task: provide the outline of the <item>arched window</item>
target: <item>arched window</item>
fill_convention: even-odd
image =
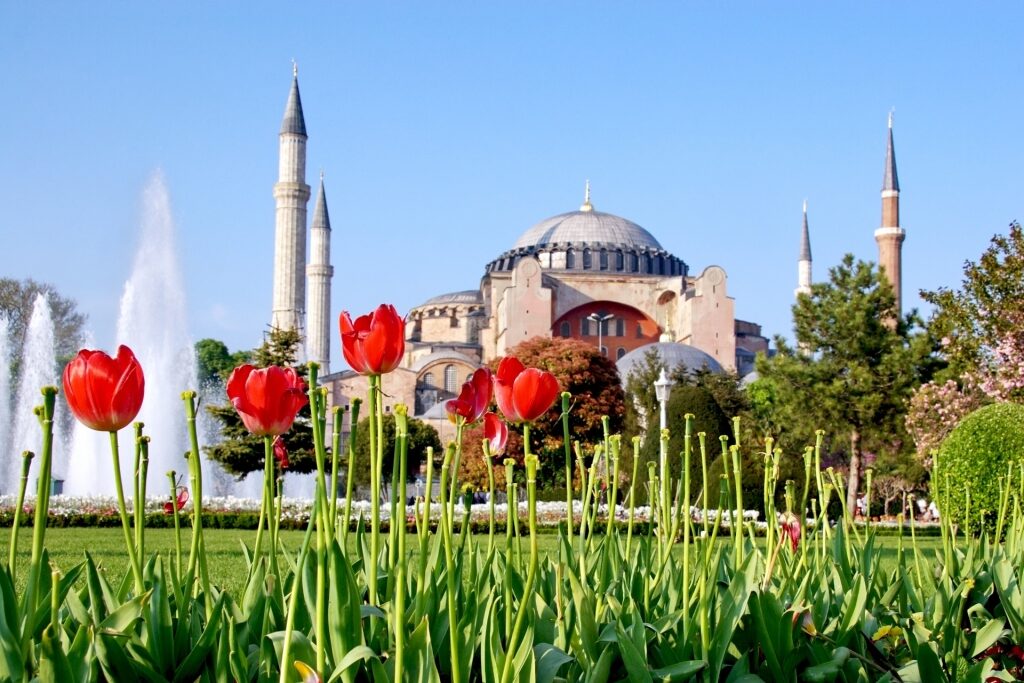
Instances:
[[[592,260],[591,253],[590,249],[586,248],[583,251],[583,270],[590,270],[592,267]]]
[[[560,336],[564,338],[569,338],[571,335],[571,325],[569,321],[563,321],[560,325]]]
[[[601,249],[599,257],[599,267],[601,271],[606,271],[609,267],[608,254],[605,249]]]
[[[643,327],[641,322],[637,322],[636,331],[636,338],[640,339],[644,337]]]
[[[444,387],[445,391],[454,394],[458,392],[457,372],[455,365],[447,365],[444,370]]]
[[[629,272],[638,272],[638,255],[634,252],[629,253]]]
[[[435,380],[432,372],[428,372],[423,375],[421,382],[424,386],[431,387],[435,387]]]
[[[617,360],[622,358],[626,353],[626,349],[623,347],[618,347],[618,348],[616,352],[616,358]]]
[[[624,263],[624,253],[620,250],[616,252],[615,267],[616,271],[623,271],[625,266]]]
[[[625,336],[625,320],[621,318],[616,318],[615,331],[615,335],[620,337]]]
[[[566,250],[565,259],[566,259],[565,264],[566,269],[575,269],[575,254],[574,250],[570,248]]]

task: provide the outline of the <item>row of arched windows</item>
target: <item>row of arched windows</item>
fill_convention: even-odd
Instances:
[[[566,270],[592,270],[612,272],[622,272],[661,275],[686,275],[686,265],[679,259],[667,254],[654,254],[647,252],[584,248],[579,251],[569,246],[564,252]],[[488,265],[488,271],[507,271],[513,268],[517,260],[517,254],[507,254]],[[542,251],[542,267],[551,267],[551,254],[558,252]]]

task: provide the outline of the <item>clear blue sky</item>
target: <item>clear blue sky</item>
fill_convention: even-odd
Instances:
[[[297,59],[309,138],[307,182],[324,168],[333,229],[333,309],[361,313],[384,301],[406,311],[434,294],[477,287],[485,265],[538,220],[577,208],[589,177],[595,208],[637,221],[696,272],[713,263],[726,268],[738,317],[762,323],[766,334],[790,334],[802,200],[808,199],[816,281],[847,252],[875,261],[887,114],[895,106],[896,149],[902,193],[905,308],[919,306],[918,289],[958,285],[964,259],[977,257],[993,235],[1024,215],[1022,48],[1023,6],[1019,3],[648,3],[559,2],[453,3],[50,3],[0,3],[0,225],[4,276],[45,280],[77,300],[99,345],[113,344],[117,306],[136,246],[142,190],[155,169],[162,169],[169,187],[188,287],[191,336],[221,338],[233,349],[255,347],[269,318],[278,132],[290,82],[292,57]],[[342,363],[335,338],[334,369]]]

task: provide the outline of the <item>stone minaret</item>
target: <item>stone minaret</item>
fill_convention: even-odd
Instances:
[[[273,186],[276,206],[273,299],[271,326],[280,329],[295,329],[304,334],[306,239],[306,217],[310,188],[305,182],[306,152],[307,137],[297,79],[297,68],[293,67],[293,81],[283,120],[279,138],[279,181]]]
[[[882,200],[882,217],[881,226],[875,232],[875,237],[879,250],[879,266],[888,279],[894,291],[897,317],[902,313],[901,282],[902,244],[905,238],[905,231],[900,227],[899,208],[899,185],[894,150],[892,125],[893,120],[890,112],[888,124],[888,140],[881,196]]]
[[[321,172],[319,190],[314,209],[310,232],[310,261],[306,267],[308,302],[307,310],[308,314],[306,345],[306,356],[308,361],[319,363],[321,376],[329,373],[330,343],[330,291],[333,268],[330,264],[330,240],[331,230],[323,179],[323,172]]]
[[[804,294],[810,295],[811,291],[812,275],[812,261],[810,245],[807,211],[807,201],[804,199],[803,208],[803,217],[802,232],[800,252],[798,263],[798,286],[793,293],[795,297]]]

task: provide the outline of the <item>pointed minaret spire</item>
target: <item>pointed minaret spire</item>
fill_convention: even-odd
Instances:
[[[306,295],[305,286],[307,211],[310,189],[305,181],[307,136],[298,88],[297,69],[293,62],[293,80],[279,137],[279,178],[273,189],[276,206],[273,296],[271,327],[283,330],[292,329],[304,333]]]
[[[291,134],[307,136],[298,84],[297,75],[297,65],[293,60],[293,80],[282,123],[280,134]]]
[[[885,164],[882,191],[899,191],[899,187],[894,150],[893,133],[893,111],[890,111],[888,119],[888,140]]]
[[[812,268],[812,261],[810,243],[807,210],[807,200],[805,199],[803,203],[803,218],[800,254],[798,262],[798,286],[793,295],[807,294],[811,294]]]
[[[307,323],[306,354],[307,360],[319,363],[321,376],[329,373],[330,355],[330,288],[333,269],[330,263],[330,244],[331,228],[324,186],[324,172],[320,171],[320,184],[313,214],[310,232],[310,260],[306,268],[308,300],[307,305]]]
[[[902,244],[905,239],[905,232],[900,225],[899,198],[900,193],[894,149],[893,132],[893,114],[891,110],[888,119],[888,136],[882,189],[881,193],[882,205],[881,226],[874,232],[879,251],[879,266],[889,281],[894,291],[896,302],[896,312],[898,317],[902,310],[901,290],[902,276]]]
[[[591,196],[591,191],[589,179],[585,182],[585,196],[584,203],[580,207],[580,212],[589,212],[593,211],[593,207],[590,200]]]

